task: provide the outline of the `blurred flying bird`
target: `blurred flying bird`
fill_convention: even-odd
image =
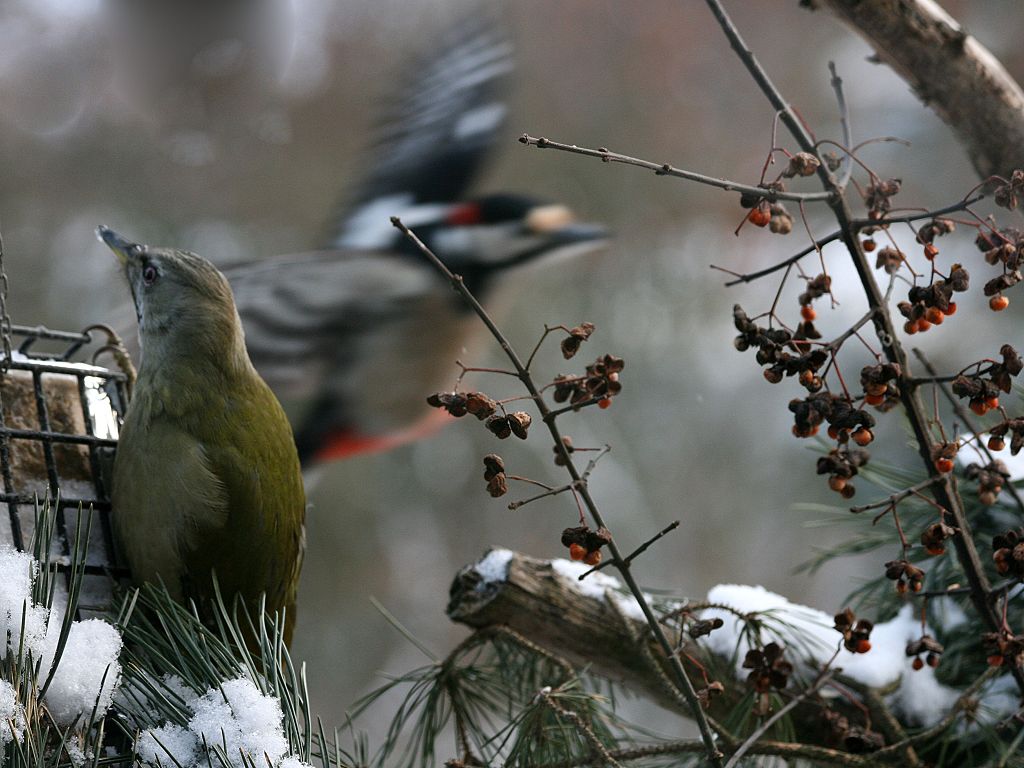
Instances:
[[[379,122],[376,142],[366,153],[368,171],[352,192],[325,249],[234,264],[223,270],[234,292],[252,362],[283,403],[293,425],[303,466],[400,445],[428,434],[445,420],[444,413],[425,407],[425,396],[448,384],[455,358],[483,328],[446,284],[390,223],[390,216],[400,216],[483,299],[517,267],[549,257],[596,249],[607,237],[603,227],[575,222],[569,208],[524,196],[500,193],[468,198],[467,193],[502,132],[507,110],[505,96],[513,70],[512,47],[493,14],[481,12],[453,25],[423,59],[412,62],[396,97]]]
[[[192,600],[204,614],[214,596],[213,572],[228,605],[238,595],[252,616],[257,616],[262,594],[268,614],[286,609],[285,642],[290,642],[295,620],[295,605],[304,544],[305,491],[290,427],[278,400],[257,373],[247,355],[241,325],[227,280],[208,260],[184,251],[139,245],[102,226],[96,232],[115,253],[127,278],[137,314],[143,356],[115,456],[111,497],[113,534],[136,582],[162,583],[176,600]]]
[[[607,236],[602,226],[576,223],[568,208],[519,195],[493,194],[472,198],[464,197],[501,132],[507,110],[505,95],[513,68],[511,45],[491,17],[472,17],[453,28],[431,55],[411,67],[396,104],[387,112],[378,131],[379,141],[368,153],[371,170],[355,190],[328,249],[234,266],[225,271],[234,289],[253,362],[283,400],[294,424],[299,452],[303,465],[393,447],[422,436],[439,424],[438,412],[424,407],[424,397],[445,384],[460,349],[484,328],[464,309],[459,298],[389,222],[397,215],[482,297],[516,267],[547,257],[595,249]]]

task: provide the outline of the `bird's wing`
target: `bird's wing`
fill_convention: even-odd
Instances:
[[[354,248],[381,248],[391,244],[393,235],[388,219],[408,206],[429,203],[454,203],[463,197],[496,140],[506,114],[505,94],[513,67],[512,47],[494,16],[482,11],[453,26],[425,57],[412,63],[397,99],[381,118],[375,145],[366,153],[370,169],[349,199],[330,244]]]
[[[304,542],[305,497],[289,424],[270,390],[255,378],[243,390],[224,398],[223,420],[213,416],[204,433],[202,442],[209,470],[221,486],[227,506],[225,522],[221,528],[196,542],[188,555],[190,571],[203,574],[215,567],[222,593],[244,595],[251,610],[259,597],[258,590],[266,589],[267,610],[275,611],[293,604]],[[201,581],[195,586],[197,597],[206,598]]]
[[[323,390],[346,362],[356,363],[357,347],[369,336],[386,331],[390,323],[407,315],[424,297],[441,293],[444,287],[428,267],[403,258],[379,254],[342,251],[321,251],[274,258],[226,270],[243,324],[249,355],[258,371],[283,400],[307,398]]]

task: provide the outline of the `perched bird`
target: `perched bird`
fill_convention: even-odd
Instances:
[[[355,188],[327,249],[234,265],[224,270],[233,288],[254,364],[283,402],[293,424],[303,465],[394,447],[427,434],[446,420],[444,413],[424,407],[425,395],[449,384],[453,362],[483,327],[448,285],[390,223],[390,216],[400,216],[483,300],[519,267],[557,256],[595,250],[608,238],[603,226],[577,223],[569,208],[525,196],[500,193],[467,199],[467,192],[501,133],[507,110],[505,95],[513,68],[511,45],[493,16],[469,16],[430,47],[426,58],[413,62],[391,109],[382,116],[376,145],[368,151],[369,173]]]
[[[286,611],[285,640],[290,642],[295,619],[295,603],[304,546],[305,493],[292,433],[281,405],[250,362],[241,325],[227,280],[210,262],[190,252],[135,244],[102,225],[96,233],[117,255],[130,287],[138,320],[142,352],[138,375],[121,433],[112,472],[112,526],[116,542],[137,582],[162,582],[174,598],[194,601],[203,612],[213,596],[213,573],[226,600],[239,596],[254,617],[264,593],[268,612]]]

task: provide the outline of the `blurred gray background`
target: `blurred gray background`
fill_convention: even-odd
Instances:
[[[564,419],[576,445],[613,445],[591,483],[622,546],[630,548],[678,517],[682,528],[655,546],[636,569],[644,585],[698,597],[720,582],[753,582],[828,611],[882,560],[849,561],[811,579],[793,568],[845,533],[844,526],[813,526],[826,515],[794,504],[838,502],[815,472],[811,444],[791,437],[787,401],[801,393],[793,381],[770,387],[752,359],[732,348],[731,305],[740,301],[752,314],[769,308],[776,281],[726,290],[710,263],[745,272],[787,256],[807,243],[800,223],[787,238],[749,227],[732,236],[743,214],[735,195],[589,159],[521,147],[515,138],[524,131],[755,183],[770,142],[771,110],[728,49],[704,4],[695,0],[624,2],[510,0],[504,9],[520,62],[506,136],[479,189],[523,191],[561,201],[613,229],[617,239],[601,254],[531,270],[494,303],[514,344],[529,348],[545,323],[595,322],[598,331],[571,368],[552,345],[537,366],[549,375],[575,370],[602,351],[625,357],[624,391],[611,408]],[[114,318],[128,295],[109,254],[91,232],[102,221],[143,242],[183,246],[223,263],[316,247],[345,185],[374,159],[361,154],[383,97],[396,91],[402,64],[429,46],[471,3],[430,1],[186,3],[85,0],[7,0],[0,8],[0,209],[14,322],[70,329]],[[485,494],[480,456],[498,449],[515,473],[557,483],[562,478],[542,437],[501,445],[468,419],[415,446],[328,466],[313,492],[294,656],[308,663],[313,705],[327,723],[342,723],[345,708],[389,673],[398,674],[424,661],[370,605],[373,595],[439,655],[466,632],[444,617],[448,585],[456,570],[496,543],[542,557],[563,556],[558,533],[577,518],[572,499],[563,495],[511,512]],[[800,10],[796,1],[745,0],[727,4],[761,60],[819,137],[840,137],[826,62],[835,60],[845,84],[856,139],[896,134],[914,145],[877,144],[861,155],[881,175],[905,180],[897,205],[937,207],[957,200],[978,180],[946,127],[888,70],[866,61],[871,49],[827,13]],[[1007,311],[993,341],[980,333],[994,319],[975,290],[941,332],[914,338],[940,362],[969,362],[1021,334]],[[1024,74],[1021,7],[1015,0],[943,3],[1021,79]],[[830,260],[839,308],[821,312],[820,329],[832,336],[865,310],[840,254]],[[906,437],[897,414],[880,420],[880,455],[900,456]],[[979,266],[969,233],[940,243],[945,255]],[[484,344],[466,362],[501,364],[491,345]],[[779,306],[795,320],[797,283],[790,284]],[[832,230],[828,219],[811,209],[810,225],[818,235]],[[852,350],[843,371],[854,380],[864,359]],[[480,379],[479,388],[507,395],[507,382]]]

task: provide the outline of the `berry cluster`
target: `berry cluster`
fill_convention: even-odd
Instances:
[[[968,271],[958,264],[953,264],[947,278],[935,280],[928,286],[912,286],[908,292],[908,300],[897,303],[897,309],[906,319],[904,330],[908,335],[926,331],[934,325],[939,325],[949,316],[954,315],[958,307],[952,300],[953,294],[968,291],[970,279]]]
[[[952,537],[957,533],[957,529],[942,522],[938,522],[927,527],[922,533],[920,539],[922,545],[929,554],[935,556],[943,554],[946,550],[945,544],[946,540]]]
[[[624,361],[620,358],[606,354],[587,366],[585,376],[579,377],[560,375],[554,378],[554,399],[556,403],[568,402],[572,405],[578,405],[591,400],[597,400],[599,407],[606,408],[611,404],[611,398],[619,393],[623,387],[618,377],[624,366]]]
[[[891,198],[900,192],[901,186],[901,180],[897,179],[882,180],[878,179],[865,190],[864,198],[867,209],[868,218],[874,221],[880,221],[892,208]]]
[[[983,254],[985,261],[991,265],[1002,264],[1003,273],[988,281],[984,287],[984,294],[990,297],[990,308],[996,311],[1001,311],[1009,305],[1009,299],[1001,293],[1021,281],[1022,251],[1024,247],[1024,233],[1011,227],[988,232],[980,231],[975,240],[975,244]]]
[[[852,609],[848,608],[834,616],[834,627],[843,637],[843,646],[852,653],[866,653],[871,650],[870,633],[873,628],[873,623],[866,619],[857,619]]]
[[[503,458],[495,454],[489,454],[484,457],[483,461],[485,468],[484,478],[487,482],[487,489],[489,493],[494,499],[506,494],[508,489]]]
[[[898,380],[902,374],[900,366],[894,362],[866,366],[861,370],[860,382],[865,394],[864,399],[866,404],[873,406],[884,413],[896,406],[900,401],[901,392],[898,385]]]
[[[742,667],[751,670],[747,677],[747,683],[756,694],[755,713],[763,715],[770,711],[770,689],[782,690],[787,686],[789,678],[793,671],[793,665],[784,658],[784,648],[775,642],[767,643],[762,649],[749,649],[745,656]]]
[[[978,481],[979,500],[986,506],[994,505],[1005,484],[1009,479],[1011,475],[1003,461],[997,459],[984,466],[974,463],[969,464],[965,469],[966,479]]]
[[[821,338],[809,320],[801,323],[795,333],[779,328],[765,328],[753,322],[739,305],[734,306],[734,321],[736,329],[740,332],[733,343],[737,350],[744,351],[752,347],[757,348],[756,360],[759,365],[767,366],[763,372],[765,379],[772,383],[778,383],[786,376],[799,375],[803,384],[813,391],[820,390],[822,383],[816,372],[828,361],[828,353],[822,349],[808,350],[806,339]]]
[[[725,690],[724,685],[719,681],[710,681],[707,686],[696,691],[698,700],[702,708],[706,710],[709,709],[710,705],[714,698],[722,694]]]
[[[449,393],[434,393],[427,398],[427,403],[432,407],[445,409],[451,415],[458,418],[470,413],[480,420],[488,419],[497,409],[497,403],[485,394],[478,392],[469,392],[463,393],[451,392]]]
[[[987,661],[989,666],[996,667],[1006,664],[1015,667],[1021,667],[1024,663],[1024,634],[1014,635],[1008,630],[1000,632],[987,633],[982,637],[988,653]]]
[[[931,459],[937,471],[944,474],[952,472],[954,468],[954,459],[958,452],[960,444],[956,441],[947,441],[938,443],[931,448]]]
[[[905,651],[907,657],[915,657],[911,667],[916,671],[922,670],[926,662],[932,668],[938,667],[944,648],[939,642],[929,635],[923,635],[919,639],[908,642]],[[925,653],[925,659],[920,658]]]
[[[1024,446],[1024,417],[1020,417],[1001,422],[990,430],[990,437],[987,444],[989,449],[995,451],[1000,451],[1006,448],[1005,437],[1008,432],[1011,436],[1010,447],[1011,455],[1017,455]]]
[[[527,431],[532,422],[532,417],[524,411],[517,411],[507,415],[495,414],[487,418],[485,422],[485,427],[500,439],[506,439],[513,434],[524,441],[527,437]]]
[[[793,178],[798,176],[807,177],[814,175],[820,166],[820,161],[814,154],[807,152],[799,152],[789,157],[787,168],[783,170],[781,175],[785,178]]]
[[[852,754],[864,754],[874,752],[886,745],[882,735],[861,726],[852,725],[846,716],[831,709],[824,709],[823,715],[835,742],[842,745],[844,750]]]
[[[741,195],[740,202],[741,207],[751,209],[745,219],[755,226],[762,227],[768,226],[773,233],[786,235],[793,230],[793,218],[782,204],[778,202],[770,203],[765,197],[745,193]],[[784,191],[785,187],[781,180],[764,186],[768,191]]]
[[[609,543],[612,539],[611,534],[606,528],[602,527],[594,531],[585,525],[563,529],[560,542],[569,549],[570,558],[575,561],[581,561],[590,566],[594,566],[600,563],[602,558],[601,548]]]
[[[841,494],[844,499],[851,499],[855,494],[855,487],[848,481],[857,474],[859,467],[867,464],[869,457],[869,452],[861,449],[853,449],[845,446],[833,449],[827,454],[817,459],[816,473],[820,475],[829,474],[828,484],[831,490]]]
[[[724,625],[724,621],[720,617],[715,617],[710,619],[703,619],[693,620],[687,631],[692,639],[697,639],[701,637],[709,635],[713,631],[720,628]]]
[[[795,419],[793,434],[798,437],[810,437],[816,434],[820,425],[826,421],[829,425],[828,435],[842,444],[846,443],[851,439],[862,448],[874,440],[872,429],[876,423],[874,417],[865,410],[856,408],[848,397],[827,392],[820,392],[803,399],[792,399],[788,406]]]
[[[909,589],[913,592],[920,592],[923,587],[925,572],[904,559],[900,559],[885,563],[885,578],[895,581],[897,592],[904,593]]]
[[[1013,529],[995,536],[992,541],[993,559],[997,571],[1002,575],[1019,579],[1024,578],[1024,528]]]
[[[921,227],[917,234],[916,240],[924,246],[924,255],[931,262],[938,254],[938,249],[934,244],[934,238],[951,233],[955,230],[955,225],[953,221],[948,219],[936,218]]]
[[[1016,209],[1019,206],[1021,198],[1024,193],[1024,171],[1018,169],[1013,171],[1009,180],[997,187],[994,191],[994,200],[997,205],[1012,210]]]
[[[561,351],[565,359],[571,359],[579,350],[583,342],[589,339],[595,329],[595,324],[588,322],[584,322],[568,331],[569,335],[563,339],[560,345]]]
[[[954,380],[951,386],[952,390],[958,397],[969,400],[970,408],[979,415],[984,415],[988,411],[999,407],[999,392],[1009,393],[1012,388],[1012,381],[1024,368],[1024,363],[1014,348],[1007,343],[1000,347],[1001,363],[993,362],[985,371],[970,375],[960,374]]]

